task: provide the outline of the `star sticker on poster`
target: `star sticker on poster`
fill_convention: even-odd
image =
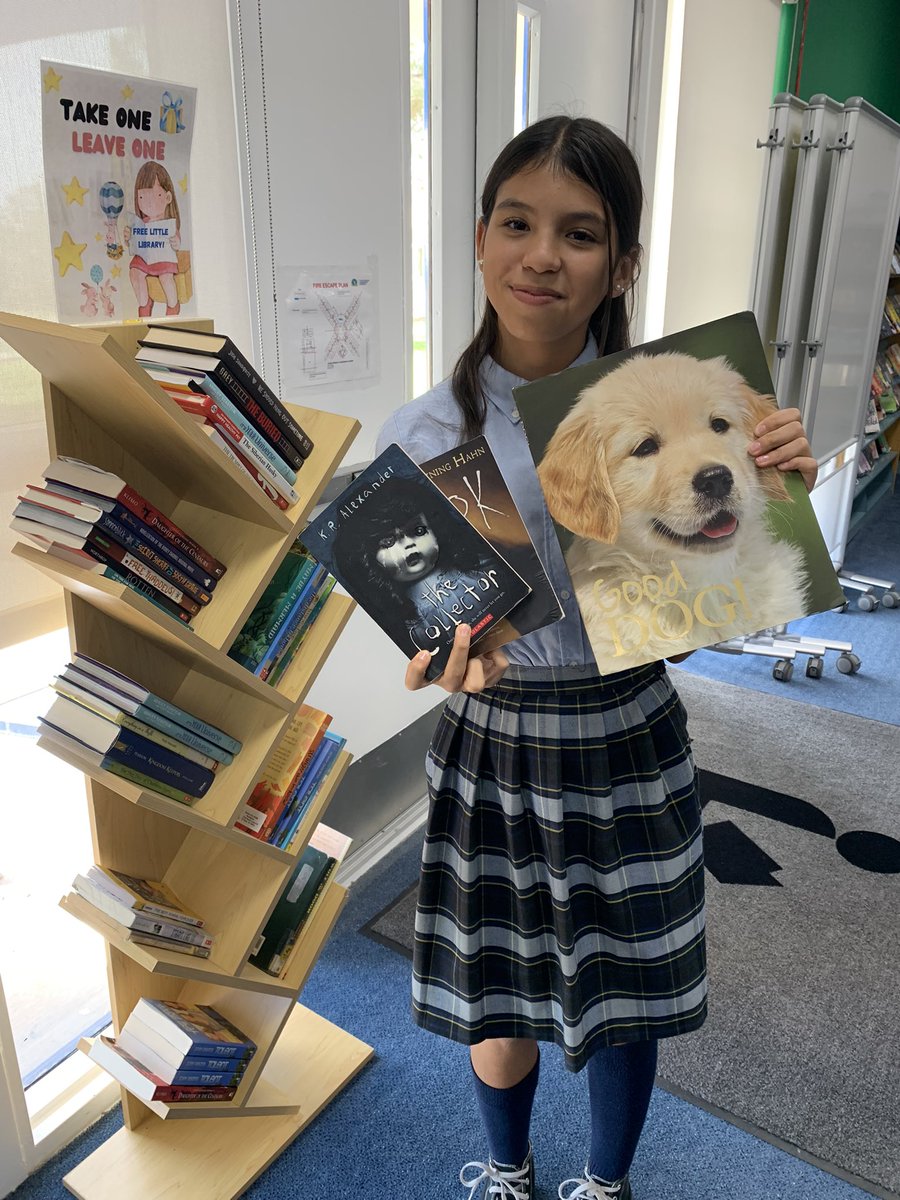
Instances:
[[[70,266],[74,267],[78,270],[83,270],[81,256],[86,248],[87,243],[74,243],[68,231],[64,231],[60,245],[54,248],[53,253],[58,262],[60,276],[64,276]]]
[[[62,76],[54,71],[52,67],[49,66],[43,77],[44,89],[46,93],[52,90],[59,90],[59,86]]]
[[[128,100],[132,97],[134,93],[134,89],[129,85],[125,85],[121,90],[121,95],[124,100]]]
[[[84,201],[84,197],[90,189],[86,187],[82,187],[78,181],[77,177],[73,176],[70,184],[62,184],[62,189],[66,195],[67,204],[77,203],[83,206]]]
[[[179,181],[179,185],[181,189],[182,193],[186,193],[188,185],[188,178],[186,174]]]

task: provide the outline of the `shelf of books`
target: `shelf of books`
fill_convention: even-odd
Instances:
[[[333,878],[350,842],[322,820],[351,758],[329,715],[309,706],[304,698],[350,616],[354,603],[302,543],[308,516],[359,428],[355,420],[280,402],[233,343],[204,322],[77,328],[0,313],[0,336],[43,374],[50,461],[39,480],[23,480],[10,526],[22,537],[12,551],[64,587],[72,656],[52,681],[53,699],[40,721],[39,746],[85,773],[94,858],[59,903],[107,941],[113,1035],[83,1042],[82,1050],[121,1084],[124,1127],[66,1177],[68,1190],[88,1200],[134,1195],[149,1200],[183,1190],[197,1198],[238,1196],[371,1058],[372,1049],[298,1003],[298,997],[347,897]]]

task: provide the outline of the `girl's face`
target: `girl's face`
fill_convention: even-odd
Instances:
[[[498,315],[499,343],[492,352],[505,369],[526,378],[535,378],[567,366],[583,349],[590,317],[610,290],[610,266],[607,253],[607,215],[601,198],[585,184],[544,167],[530,168],[510,177],[498,190],[495,205],[487,226],[479,222],[476,239],[486,295]],[[613,287],[630,279],[629,262],[624,258],[612,283]],[[616,253],[615,230],[611,242]]]
[[[152,187],[139,189],[137,193],[140,215],[147,220],[157,220],[163,218],[172,199],[172,195],[170,191],[164,189],[157,180]]]
[[[420,514],[417,518],[407,523],[406,527],[398,527],[384,533],[378,540],[375,556],[378,563],[391,580],[405,585],[429,574],[438,560],[438,541],[426,522],[424,514]]]

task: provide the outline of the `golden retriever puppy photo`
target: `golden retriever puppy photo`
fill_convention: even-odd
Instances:
[[[685,353],[636,354],[584,390],[555,430],[537,467],[551,516],[576,536],[564,555],[600,670],[621,670],[785,622],[804,614],[808,580],[801,551],[773,535],[765,518],[769,499],[789,500],[784,478],[776,468],[759,469],[746,451],[757,423],[777,407],[773,397],[755,392],[723,356],[701,360]]]

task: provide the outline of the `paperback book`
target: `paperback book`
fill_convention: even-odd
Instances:
[[[462,514],[531,586],[532,592],[480,642],[481,654],[558,620],[563,611],[486,438],[481,436],[419,465],[421,469]]]
[[[141,996],[132,1012],[150,1029],[154,1029],[177,1050],[183,1053],[214,1053],[222,1057],[243,1057],[257,1048],[255,1042],[220,1012],[209,1005],[193,1005]]]
[[[427,678],[437,678],[445,668],[458,625],[465,623],[471,627],[473,647],[531,592],[531,588],[398,445],[389,445],[351,484],[308,525],[303,535],[304,544],[410,659],[425,649],[431,656]]]
[[[516,402],[600,673],[613,673],[742,636],[841,605],[845,600],[800,474],[758,467],[748,452],[757,424],[777,409],[768,365],[753,313],[737,314],[575,367],[515,389]]]
[[[227,1102],[235,1096],[236,1083],[224,1086],[169,1083],[155,1075],[138,1060],[117,1044],[116,1040],[105,1036],[99,1036],[92,1044],[88,1057],[102,1067],[130,1092],[141,1100],[171,1103],[204,1102]]]

